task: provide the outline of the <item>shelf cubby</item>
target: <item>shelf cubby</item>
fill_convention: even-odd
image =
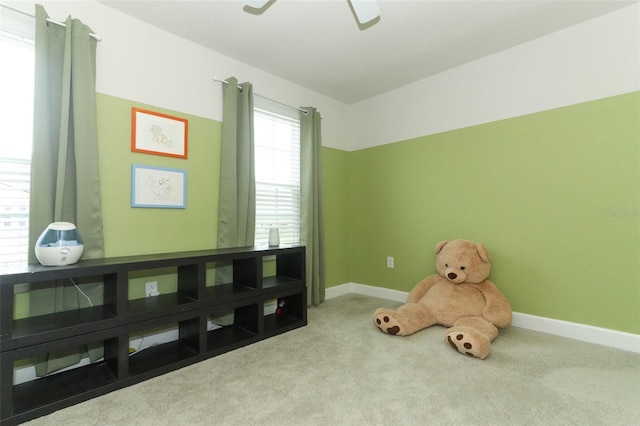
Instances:
[[[25,318],[13,321],[12,326],[12,338],[2,344],[5,351],[31,344],[36,344],[41,341],[42,336],[53,339],[61,339],[83,333],[108,328],[112,325],[112,320],[117,317],[107,305],[98,306],[56,313]]]
[[[291,291],[286,293],[282,293],[276,300],[276,311],[273,313],[269,313],[264,316],[264,334],[270,336],[282,333],[298,327],[302,324],[306,324],[306,292],[295,292]],[[278,311],[278,306],[282,299],[285,302],[281,312]]]
[[[224,318],[223,325],[214,324],[215,328],[207,332],[207,351],[225,352],[225,348],[237,348],[256,341],[259,334],[259,304],[252,303],[248,305],[227,307],[213,311],[207,312],[207,318],[211,318],[214,323],[216,318]]]
[[[177,340],[152,347],[133,354],[129,358],[129,374],[133,376],[151,372],[161,371],[165,372],[173,370],[189,359],[197,356],[197,352],[193,347],[181,340]],[[158,375],[154,373],[151,377]]]
[[[127,310],[129,315],[148,313],[152,314],[157,311],[164,311],[169,312],[173,311],[178,312],[186,308],[182,305],[197,304],[197,300],[191,298],[180,293],[169,293],[143,298],[134,299],[128,301],[128,308]]]
[[[217,354],[227,352],[227,348],[231,348],[236,349],[251,343],[257,340],[257,334],[238,325],[232,324],[233,325],[224,326],[207,332],[207,343],[206,350],[209,352],[214,352]]]
[[[241,299],[249,295],[256,289],[233,283],[231,284],[222,284],[206,287],[204,297],[208,300],[215,300],[221,303],[229,302],[229,301]]]
[[[118,343],[117,336],[112,336],[113,330],[104,330],[91,334],[82,334],[69,338],[36,345],[26,346],[13,350],[0,353],[0,361],[2,372],[2,408],[3,423],[17,423],[40,415],[53,407],[71,405],[100,394],[118,381],[119,367],[114,349]],[[87,346],[104,348],[104,357],[93,363],[85,363],[66,370],[54,371],[44,376],[13,385],[13,370],[15,365],[22,365],[26,362],[41,358],[51,352],[59,352],[75,348],[85,350]],[[7,417],[11,421],[4,421]]]
[[[98,362],[34,380],[13,386],[13,415],[24,414],[41,407],[54,406],[58,403],[71,402],[76,403],[86,399],[81,396],[106,386],[117,382],[117,377],[106,362]]]
[[[286,277],[284,276],[272,276],[263,278],[263,288],[267,290],[270,289],[293,287],[299,285],[300,279]]]

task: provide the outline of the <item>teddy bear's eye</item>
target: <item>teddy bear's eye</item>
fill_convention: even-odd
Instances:
[[[446,263],[445,266],[446,267],[448,268],[448,263]]]
[[[465,266],[461,266],[460,268],[461,270],[465,270]]]

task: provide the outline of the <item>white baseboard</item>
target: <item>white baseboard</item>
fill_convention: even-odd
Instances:
[[[603,328],[577,323],[520,313],[514,312],[512,324],[514,326],[542,332],[573,339],[597,344],[638,353],[640,353],[640,335]]]
[[[327,288],[325,292],[325,298],[329,299],[348,294],[354,293],[400,302],[405,302],[409,293],[396,290],[353,283],[347,283],[340,285]]]
[[[512,325],[518,327],[597,344],[633,352],[640,353],[640,335],[559,320],[536,316],[522,313],[514,312]],[[354,283],[347,283],[327,288],[325,294],[326,300],[347,294],[354,293],[400,302],[405,302],[408,294],[407,292]]]

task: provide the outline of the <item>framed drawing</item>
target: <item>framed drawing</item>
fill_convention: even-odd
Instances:
[[[186,170],[132,164],[131,191],[131,203],[132,207],[162,208],[186,208]]]
[[[188,135],[188,120],[142,109],[134,107],[132,109],[132,130],[131,151],[187,159]]]

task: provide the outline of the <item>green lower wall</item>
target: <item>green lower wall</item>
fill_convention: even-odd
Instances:
[[[97,103],[98,115],[98,133],[103,214],[105,234],[105,251],[107,257],[140,254],[193,250],[212,248],[216,246],[217,225],[220,142],[221,123],[216,121],[164,109],[98,93]],[[131,152],[131,110],[133,106],[139,107],[188,119],[188,160]],[[186,209],[131,208],[131,165],[135,164],[183,169],[187,172]]]
[[[327,287],[351,282],[350,241],[350,226],[349,195],[351,170],[350,165],[350,153],[340,150],[325,147],[322,151],[323,192],[325,243],[326,283]]]
[[[440,240],[464,238],[482,242],[489,248],[493,262],[492,279],[511,301],[514,311],[640,334],[640,92],[614,97],[353,152],[349,154],[349,281],[404,291],[408,291],[422,278],[435,272],[433,247]],[[395,269],[386,268],[386,256],[395,256]]]

